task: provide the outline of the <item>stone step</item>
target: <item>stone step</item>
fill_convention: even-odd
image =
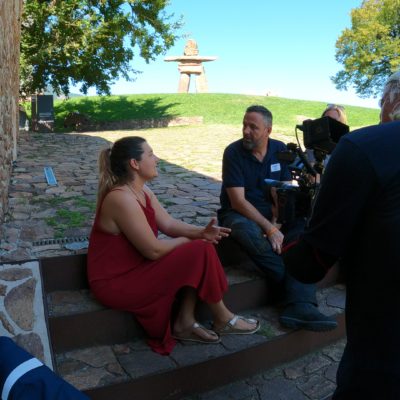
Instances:
[[[41,266],[44,289],[45,293],[62,290],[75,290],[88,288],[88,283],[86,273],[86,264],[87,254],[84,253],[71,256],[65,256],[49,257],[41,259]],[[234,270],[238,271],[238,279],[242,280],[245,275],[250,279],[260,275],[256,271],[257,269],[249,258],[231,238],[224,238],[216,247],[217,252],[222,264],[227,271]],[[232,272],[232,277],[235,273],[236,272]]]
[[[175,399],[201,392],[253,375],[262,370],[268,369],[297,358],[336,341],[344,336],[344,316],[343,311],[345,291],[343,286],[338,285],[317,291],[321,311],[327,314],[336,316],[339,325],[337,329],[329,332],[313,332],[302,330],[295,331],[283,328],[278,323],[278,308],[274,306],[263,306],[245,310],[243,314],[256,317],[262,322],[262,329],[255,335],[224,335],[220,344],[212,345],[179,343],[169,356],[161,356],[151,351],[142,337],[132,337],[123,343],[102,345],[97,343],[64,351],[56,352],[54,356],[57,372],[66,380],[96,400],[115,398],[120,400],[131,399],[133,394],[142,400]]]
[[[219,345],[178,344],[170,356],[161,356],[151,351],[145,343],[143,330],[129,313],[108,309],[97,302],[90,293],[86,276],[86,254],[49,258],[40,261],[44,292],[47,302],[47,321],[54,363],[57,372],[76,387],[86,392],[94,399],[108,399],[113,396],[122,400],[132,398],[132,392],[139,399],[177,399],[194,393],[206,391],[295,359],[344,337],[344,305],[345,291],[342,284],[319,289],[317,294],[321,311],[328,315],[336,314],[339,327],[333,331],[319,333],[301,330],[295,331],[281,328],[278,321],[279,307],[273,305],[274,295],[265,278],[247,268],[251,268],[246,257],[233,256],[228,252],[224,264],[231,263],[229,267],[225,267],[229,283],[229,289],[224,299],[228,307],[236,313],[254,316],[262,321],[262,328],[256,335],[225,336]],[[207,306],[201,303],[196,311],[199,320],[207,324],[211,317]],[[231,264],[240,261],[239,269]]]
[[[125,342],[134,337],[143,337],[143,330],[130,313],[105,308],[94,299],[89,292],[86,271],[86,254],[71,256],[64,256],[41,259],[41,269],[44,292],[47,300],[48,320],[48,325],[52,348],[54,352],[67,351],[74,348],[88,346],[93,344],[106,345]],[[235,260],[239,265],[225,268],[230,288],[224,299],[228,307],[239,312],[244,309],[258,306],[269,302],[273,294],[264,278],[252,268],[245,256],[230,246],[229,242],[226,242],[224,253],[236,254]],[[196,313],[202,319],[209,317],[209,309],[200,303]]]
[[[95,343],[99,345],[107,345],[126,342],[134,337],[143,337],[143,330],[130,313],[106,308],[95,300],[88,289],[78,290],[61,290],[50,292],[46,294],[48,318],[48,326],[53,352],[67,351],[79,347],[84,347]],[[272,296],[273,292],[269,290],[267,282],[258,275],[232,268],[226,272],[229,284],[229,290],[223,299],[228,307],[236,312],[266,304],[271,302],[268,296]],[[200,303],[195,311],[199,319],[206,319],[211,317],[208,308],[205,304]]]

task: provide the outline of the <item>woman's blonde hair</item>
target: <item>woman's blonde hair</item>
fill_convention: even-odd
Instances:
[[[140,162],[143,152],[143,144],[146,140],[143,138],[135,136],[118,139],[111,148],[104,149],[100,153],[98,162],[99,170],[99,179],[97,201],[98,207],[104,197],[114,186],[126,184],[128,182],[132,179],[132,172],[129,166],[130,160],[134,159]]]
[[[333,110],[335,110],[337,113],[339,118],[338,120],[342,123],[347,125],[347,116],[344,107],[340,105],[332,104],[328,104],[326,108],[322,114],[322,117],[324,117],[328,111]]]

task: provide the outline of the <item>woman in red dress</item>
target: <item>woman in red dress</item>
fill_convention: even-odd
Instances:
[[[115,142],[112,148],[101,151],[99,162],[100,174],[98,200],[95,222],[90,237],[88,253],[88,276],[91,289],[96,298],[106,306],[132,312],[144,328],[149,338],[148,342],[153,350],[161,354],[170,354],[177,339],[208,343],[218,343],[222,334],[252,334],[260,328],[259,321],[232,314],[221,301],[228,284],[213,244],[229,234],[229,229],[216,226],[213,218],[205,228],[188,224],[172,218],[161,205],[153,193],[145,184],[158,175],[157,168],[158,159],[145,139],[138,137],[126,137]],[[194,313],[197,297],[208,304],[214,317],[213,329],[207,329],[195,320]],[[179,291],[179,308],[172,322],[171,313]],[[171,237],[167,239],[157,239],[158,230]]]

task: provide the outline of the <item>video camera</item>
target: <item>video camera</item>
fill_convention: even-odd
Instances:
[[[279,217],[277,222],[282,224],[291,222],[298,218],[308,218],[311,214],[313,203],[319,186],[318,175],[323,173],[323,164],[327,154],[331,154],[341,136],[349,132],[349,127],[346,125],[329,117],[324,117],[314,120],[305,120],[302,125],[296,125],[295,131],[298,144],[294,143],[288,143],[286,151],[280,152],[276,156],[281,163],[286,163],[291,173],[294,184],[267,179],[265,181],[267,190],[266,195],[271,201],[271,188],[275,188],[277,195]],[[297,129],[303,131],[303,142],[306,149],[313,150],[314,160],[310,160],[306,152],[302,150],[298,140]]]
[[[305,148],[311,149],[315,149],[323,151],[329,154],[332,152],[340,138],[345,134],[349,132],[349,126],[338,121],[330,117],[326,116],[321,118],[310,120],[310,119],[303,121],[303,125],[296,125],[296,128],[300,129],[304,134],[303,140]]]
[[[313,151],[315,159],[318,164],[317,167],[322,168],[322,164],[327,154],[331,154],[340,138],[345,134],[349,132],[349,126],[338,121],[330,117],[326,116],[313,120],[305,120],[302,125],[296,125],[296,138],[297,136],[297,129],[300,129],[303,133],[303,141],[305,148]],[[322,170],[317,172],[322,173]]]

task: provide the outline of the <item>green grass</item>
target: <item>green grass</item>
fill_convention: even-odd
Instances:
[[[67,229],[80,227],[83,226],[86,221],[87,217],[85,213],[75,210],[71,210],[71,208],[86,208],[94,213],[96,203],[80,196],[76,196],[71,198],[56,197],[43,199],[35,199],[32,204],[44,203],[52,208],[56,209],[55,215],[50,217],[45,217],[46,224],[50,226],[54,229],[54,236],[57,238],[63,238]]]
[[[74,204],[75,206],[84,207],[88,208],[90,211],[94,212],[96,207],[96,203],[85,198],[81,197],[75,197],[74,200]]]
[[[56,207],[66,202],[66,199],[61,197],[54,197],[50,198],[44,198],[46,199],[41,198],[37,199],[38,198],[33,198],[32,200],[32,204],[36,204],[45,203],[52,207]]]
[[[275,337],[276,337],[276,333],[274,331],[272,327],[267,324],[262,324],[262,325],[259,331],[258,330],[258,334],[263,336],[267,338],[267,339],[271,339]]]
[[[169,206],[174,205],[176,204],[166,199],[160,198],[158,199],[161,204],[166,207]]]
[[[326,105],[324,102],[299,100],[262,96],[253,96],[234,94],[209,94],[182,93],[180,94],[137,94],[133,95],[77,97],[66,100],[56,100],[54,105],[56,120],[56,130],[63,130],[62,121],[69,112],[76,111],[86,114],[94,121],[116,121],[120,120],[157,118],[183,116],[203,116],[205,125],[218,124],[240,125],[242,120],[244,111],[251,104],[261,104],[270,109],[274,118],[274,126],[284,133],[292,132],[302,117],[319,118]],[[377,123],[379,119],[379,110],[353,106],[346,106],[349,124],[352,129]]]

